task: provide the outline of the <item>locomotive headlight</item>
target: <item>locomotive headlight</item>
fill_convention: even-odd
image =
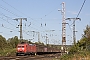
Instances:
[[[20,50],[20,48],[17,49]]]
[[[24,51],[24,48],[21,49]]]

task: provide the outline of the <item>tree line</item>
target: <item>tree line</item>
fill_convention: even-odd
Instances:
[[[90,26],[88,24],[83,32],[82,37],[75,45],[74,45],[70,48],[69,52],[74,54],[75,53],[81,51],[90,51]]]
[[[88,25],[87,25],[83,32],[81,39],[79,40],[73,45],[68,49],[68,54],[65,54],[60,57],[60,60],[90,60],[90,26]]]
[[[13,37],[8,39],[7,41],[6,38],[1,35],[0,36],[0,50],[4,50],[8,48],[11,49],[9,48],[13,49],[11,48],[16,48],[18,43],[21,43],[21,40],[17,38],[19,37],[17,36]],[[33,44],[39,44],[44,45],[44,43],[38,42],[36,42],[34,43],[28,40],[23,39],[22,41],[25,42]]]
[[[6,38],[1,35],[0,36],[0,49],[3,50],[7,48],[15,48],[19,42],[19,40],[17,36],[11,38],[10,37],[7,41]]]

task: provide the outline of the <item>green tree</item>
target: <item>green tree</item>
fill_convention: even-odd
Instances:
[[[90,26],[88,25],[87,24],[85,31],[84,29],[84,33],[81,39],[74,45],[70,48],[69,52],[72,53],[73,53],[77,52],[81,50],[90,50]]]
[[[84,45],[86,48],[87,51],[89,49],[90,51],[90,26],[88,25],[87,24],[85,31],[84,29],[84,34],[82,38],[84,39],[81,39],[85,41],[84,44]],[[89,47],[89,48],[88,49],[88,47]]]
[[[6,39],[1,35],[0,36],[0,49],[5,49],[7,45]]]
[[[7,41],[10,47],[11,46],[12,48],[16,48],[16,47],[19,42],[18,37],[16,35],[15,37],[9,38]]]

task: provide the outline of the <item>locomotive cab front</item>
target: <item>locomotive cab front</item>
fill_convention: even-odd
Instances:
[[[25,54],[26,50],[26,45],[24,44],[18,44],[17,47],[17,51],[16,55],[21,54]]]

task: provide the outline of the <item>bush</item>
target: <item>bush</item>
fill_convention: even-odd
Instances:
[[[17,48],[12,49],[6,48],[8,49],[0,50],[0,56],[8,56],[15,55],[16,49]]]

